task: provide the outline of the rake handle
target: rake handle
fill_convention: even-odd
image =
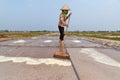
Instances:
[[[70,18],[69,16],[68,23],[68,27],[66,29],[66,33],[68,30],[70,20]]]

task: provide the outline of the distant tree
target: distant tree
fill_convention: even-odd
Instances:
[[[0,30],[0,32],[9,32],[9,30]]]
[[[4,32],[9,32],[9,30],[4,30]]]
[[[120,30],[116,31],[119,32],[120,32]]]

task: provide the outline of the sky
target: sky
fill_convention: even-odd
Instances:
[[[120,0],[0,0],[0,30],[14,30],[32,31],[30,30],[36,31],[43,30],[58,31],[58,26],[59,16],[61,12],[60,10],[63,5],[66,4],[70,6],[72,14],[68,30],[73,31],[113,31],[120,30]]]

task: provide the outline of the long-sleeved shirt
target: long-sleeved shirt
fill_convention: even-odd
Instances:
[[[68,25],[66,22],[66,21],[70,16],[71,15],[66,16],[61,13],[59,18],[59,22],[58,26],[59,26],[63,27]]]

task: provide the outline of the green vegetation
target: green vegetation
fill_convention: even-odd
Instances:
[[[85,31],[81,32],[78,31],[74,32],[69,32],[66,34],[73,36],[84,37],[88,37],[99,38],[104,39],[115,40],[120,41],[120,32],[115,32],[101,31],[96,32],[92,31],[88,32]]]
[[[18,38],[22,38],[31,37],[38,36],[50,33],[51,32],[43,32],[45,31],[41,32],[36,32],[32,31],[30,32],[0,32],[0,38],[14,38],[12,39]]]
[[[73,36],[84,37],[88,37],[97,38],[104,39],[115,40],[120,41],[120,31],[113,32],[105,31],[95,31],[97,32],[93,31],[81,31],[83,32],[75,31],[72,31],[65,33],[69,36]],[[23,38],[29,37],[40,36],[46,34],[48,34],[59,33],[55,31],[10,31],[6,30],[4,31],[0,31],[0,39],[4,39],[2,38],[6,39],[10,39]]]

